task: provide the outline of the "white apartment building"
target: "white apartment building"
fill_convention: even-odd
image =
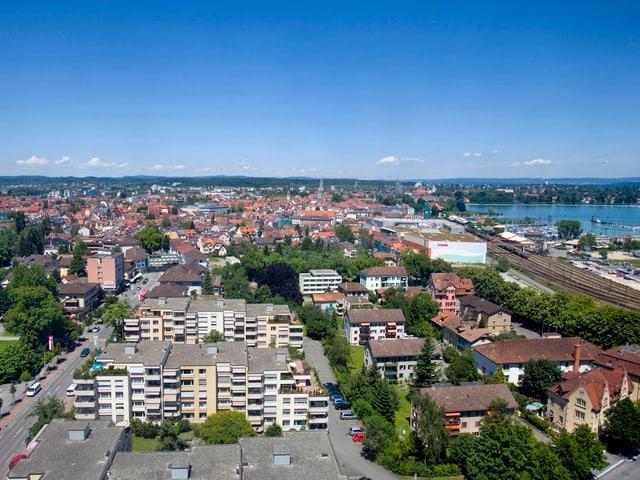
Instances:
[[[361,285],[365,286],[368,290],[373,291],[380,289],[395,288],[404,291],[408,288],[408,274],[405,267],[389,266],[376,266],[365,269],[360,272],[360,281]]]
[[[302,348],[303,325],[292,313],[287,305],[257,304],[246,304],[245,300],[235,299],[229,300],[204,296],[195,300],[189,297],[147,298],[138,308],[133,318],[124,320],[124,339],[129,342],[170,341],[174,343],[197,344],[202,343],[205,337],[213,331],[219,332],[226,342],[245,342],[251,347],[287,347]]]
[[[168,417],[180,417],[199,424],[210,415],[222,410],[235,410],[243,412],[253,427],[259,432],[272,423],[278,423],[285,430],[308,428],[327,428],[329,401],[328,394],[317,384],[313,375],[305,370],[301,361],[291,362],[287,360],[288,352],[286,348],[251,348],[244,342],[221,342],[217,344],[189,345],[166,342],[145,342],[138,345],[126,344],[110,344],[100,358],[103,363],[102,373],[91,378],[74,379],[78,386],[75,402],[77,419],[109,419],[115,422],[137,418],[144,421],[159,421]]]
[[[401,309],[376,309],[372,310],[364,309],[351,309],[346,311],[344,318],[344,334],[350,344],[358,345],[366,345],[369,340],[399,339],[405,337],[405,318]]]
[[[299,276],[299,284],[300,290],[303,295],[310,295],[316,293],[323,293],[328,291],[333,292],[337,292],[339,283],[342,283],[342,277],[335,270],[327,269],[313,269],[308,272],[300,273]]]

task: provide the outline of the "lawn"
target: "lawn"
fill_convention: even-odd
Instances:
[[[407,399],[407,395],[409,388],[408,386],[396,385],[399,399],[399,410],[395,414],[395,424],[397,433],[401,437],[409,432],[410,428],[410,414],[411,406],[409,400]]]
[[[364,363],[364,346],[360,345],[351,345],[349,351],[350,351],[348,365],[349,368],[352,373],[356,373],[360,372]]]
[[[19,342],[19,340],[0,340],[0,351],[4,350],[4,349],[13,344],[15,344]]]
[[[156,451],[157,447],[159,443],[159,438],[150,439],[146,439],[135,435],[133,435],[132,440],[132,451]]]

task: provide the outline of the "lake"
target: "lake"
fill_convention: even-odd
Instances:
[[[560,220],[576,220],[581,222],[582,229],[586,232],[598,235],[618,236],[626,235],[640,236],[640,206],[603,206],[581,205],[506,205],[494,204],[490,205],[468,204],[467,211],[486,213],[490,207],[502,216],[506,220],[516,221],[529,216],[536,224],[554,225]],[[602,222],[596,223],[591,221],[593,215]]]

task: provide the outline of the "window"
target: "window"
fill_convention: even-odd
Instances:
[[[585,418],[585,412],[580,411],[576,411],[575,414],[575,418],[579,419],[580,420],[584,420]]]
[[[283,404],[286,405],[290,405],[291,401],[291,399],[289,398],[284,398],[283,400]]]
[[[206,375],[206,369],[199,369],[198,371],[199,375]]]
[[[584,399],[580,398],[579,398],[577,399],[576,400],[576,404],[577,406],[582,408],[586,408],[586,402]]]

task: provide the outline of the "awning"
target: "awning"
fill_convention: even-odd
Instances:
[[[447,417],[450,417],[461,416],[461,413],[459,412],[449,412],[445,413],[446,418]]]

